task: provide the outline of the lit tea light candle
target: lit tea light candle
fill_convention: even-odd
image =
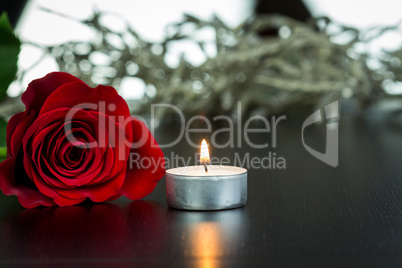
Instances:
[[[247,201],[247,170],[243,168],[233,166],[217,165],[209,165],[210,160],[208,146],[204,139],[201,145],[200,161],[202,165],[176,168],[170,169],[166,171],[166,182],[167,202],[170,207],[178,209],[191,210],[219,210],[236,208],[244,206]]]

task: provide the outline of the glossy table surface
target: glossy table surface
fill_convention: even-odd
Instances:
[[[286,159],[286,169],[248,169],[248,203],[244,208],[222,211],[208,212],[184,211],[169,209],[166,203],[165,180],[161,181],[153,193],[141,201],[132,201],[122,198],[111,203],[97,204],[86,203],[79,206],[59,208],[22,209],[13,197],[0,196],[0,266],[66,266],[79,265],[102,267],[117,265],[121,267],[228,267],[246,266],[255,267],[402,267],[402,116],[396,112],[385,111],[379,112],[374,108],[357,117],[343,116],[339,123],[339,165],[335,169],[316,159],[304,149],[301,139],[301,126],[308,113],[290,113],[278,128],[278,143],[276,148],[254,149],[247,145],[237,148],[211,149],[211,154],[221,157],[237,154],[253,157],[265,157],[270,152]],[[325,125],[312,126],[305,130],[306,144],[323,152],[325,144]],[[183,139],[178,145],[164,149],[166,156],[177,155],[185,157],[194,157],[193,149]],[[161,144],[173,139],[178,132],[174,124],[165,124],[157,130],[156,138]],[[270,141],[271,137],[265,133],[255,133],[252,137],[254,142]],[[197,142],[201,136],[194,136]]]

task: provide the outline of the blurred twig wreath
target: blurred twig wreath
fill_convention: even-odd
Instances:
[[[182,21],[169,25],[166,29],[166,38],[160,43],[147,42],[127,22],[123,31],[114,31],[106,26],[104,17],[111,13],[95,11],[92,17],[80,22],[95,30],[97,37],[89,42],[78,42],[74,41],[50,47],[31,44],[42,48],[46,54],[54,57],[61,70],[82,78],[88,84],[107,84],[118,88],[124,77],[136,77],[142,79],[148,87],[142,99],[129,102],[133,113],[148,114],[151,103],[169,103],[177,106],[187,115],[202,113],[208,115],[221,114],[234,115],[238,101],[242,101],[242,108],[244,113],[266,115],[283,111],[295,104],[308,104],[322,106],[333,99],[352,98],[361,106],[387,96],[395,96],[388,93],[390,88],[398,86],[402,78],[401,64],[402,58],[402,49],[374,56],[357,50],[357,45],[367,43],[389,31],[400,31],[399,25],[391,27],[374,27],[364,32],[337,24],[326,18],[319,18],[307,24],[278,15],[253,18],[245,22],[236,28],[231,28],[216,17],[208,21],[186,14]],[[181,58],[178,66],[172,67],[166,64],[166,58],[171,44],[183,40],[191,42],[199,47],[206,57],[206,61],[197,67],[192,64],[184,57]],[[215,33],[214,40],[197,40],[197,33],[207,28]],[[267,28],[279,30],[279,36],[263,38],[257,34]],[[348,34],[348,41],[338,44],[332,40],[344,34]],[[94,54],[103,57],[105,63],[97,64],[93,59]],[[378,63],[376,68],[370,68],[368,62],[374,59]],[[18,80],[22,78],[27,70],[20,70]],[[165,114],[160,110],[159,118]]]

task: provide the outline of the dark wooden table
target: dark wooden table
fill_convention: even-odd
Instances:
[[[69,267],[78,264],[87,266],[150,267],[165,267],[169,265],[181,267],[234,267],[238,266],[261,267],[402,267],[402,116],[394,111],[371,109],[357,117],[342,116],[339,125],[339,167],[333,168],[317,160],[304,149],[301,140],[301,124],[308,114],[295,112],[288,114],[287,120],[279,125],[278,132],[278,144],[276,149],[255,149],[245,146],[238,148],[213,149],[211,153],[217,157],[228,156],[237,153],[260,157],[266,156],[270,150],[286,159],[286,169],[249,169],[248,202],[245,207],[233,210],[210,212],[194,212],[169,209],[165,200],[165,183],[164,178],[152,194],[143,200],[133,202],[123,198],[115,202],[102,204],[86,204],[72,207],[54,208],[22,209],[13,197],[0,197],[0,266],[33,264],[39,267],[56,265]],[[306,141],[312,147],[324,150],[325,138],[325,126],[311,126],[306,132]],[[194,157],[193,150],[184,141],[165,151],[167,158],[172,153],[186,157]],[[156,137],[160,143],[171,140],[176,132],[174,124],[166,124],[159,129]],[[254,141],[269,141],[267,134],[253,134]]]

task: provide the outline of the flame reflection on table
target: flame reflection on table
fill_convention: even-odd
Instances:
[[[238,254],[235,250],[244,238],[241,226],[245,225],[240,222],[245,219],[244,208],[232,210],[209,212],[185,211],[169,209],[165,203],[149,201],[135,201],[130,203],[121,205],[111,203],[99,204],[87,204],[69,207],[57,207],[30,209],[1,214],[0,229],[0,264],[23,264],[32,261],[41,265],[59,263],[103,263],[110,264],[115,263],[122,267],[131,267],[133,263],[138,263],[142,266],[154,262],[156,256],[161,256],[166,259],[173,259],[180,264],[190,262],[196,267],[208,268],[219,267],[220,260],[228,255]]]

